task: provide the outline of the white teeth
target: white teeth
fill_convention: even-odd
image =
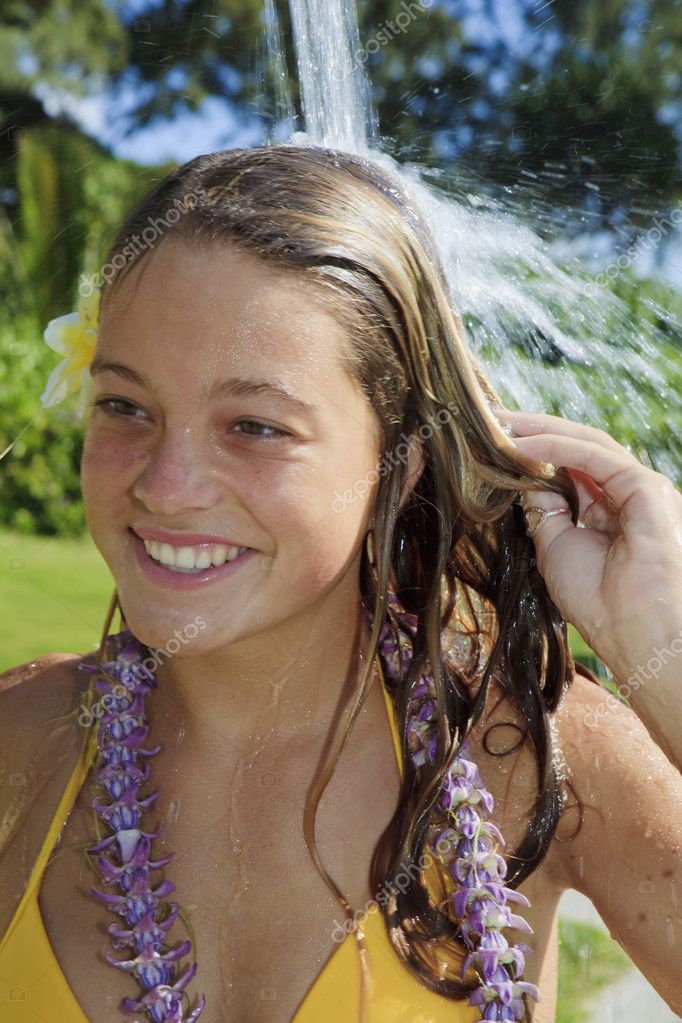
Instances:
[[[210,562],[215,566],[222,564],[226,559],[228,551],[228,547],[225,545],[217,545],[212,548],[212,553],[210,556]]]
[[[205,569],[211,567],[211,561],[210,552],[205,550],[197,555],[195,566],[189,565],[186,567],[195,567],[198,569]]]
[[[217,567],[245,552],[249,548],[245,547],[228,546],[221,544],[195,548],[187,546],[178,547],[152,540],[143,539],[144,546],[148,554],[155,560],[163,564],[167,567],[186,572],[204,570],[212,566]]]

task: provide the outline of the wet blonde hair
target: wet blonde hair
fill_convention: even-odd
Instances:
[[[415,862],[438,817],[435,805],[446,771],[484,709],[490,680],[496,680],[523,720],[537,756],[539,786],[526,833],[515,852],[506,852],[508,886],[516,887],[536,869],[547,852],[561,816],[563,801],[549,720],[575,671],[565,624],[537,570],[518,497],[528,489],[555,490],[567,499],[576,524],[579,498],[569,475],[521,455],[491,410],[502,403],[468,345],[462,320],[450,303],[445,275],[426,225],[396,176],[369,160],[326,148],[276,145],[261,148],[227,150],[196,157],[167,176],[128,217],[108,253],[107,263],[121,268],[102,290],[102,315],[113,290],[140,256],[130,257],[130,240],[171,209],[181,209],[169,236],[201,249],[228,244],[305,283],[322,297],[348,333],[348,366],[374,410],[384,452],[394,452],[405,437],[417,436],[424,455],[423,469],[401,508],[399,500],[407,472],[407,459],[398,459],[377,481],[371,517],[376,565],[363,552],[360,582],[362,601],[375,614],[365,672],[358,681],[344,729],[335,740],[305,810],[305,836],[313,861],[349,916],[352,910],[319,859],[313,834],[317,807],[366,696],[390,588],[418,622],[412,661],[402,679],[390,684],[403,742],[403,782],[395,814],[376,846],[370,870],[371,891],[390,885],[407,863]],[[472,990],[458,979],[457,923],[430,898],[424,877],[418,874],[382,907],[395,947],[427,987],[457,1000]],[[438,705],[438,751],[435,763],[414,768],[405,740],[410,692],[423,672],[433,673]],[[451,975],[442,976],[443,950],[433,948],[435,935],[450,949]],[[455,632],[468,640],[468,650],[448,657]]]

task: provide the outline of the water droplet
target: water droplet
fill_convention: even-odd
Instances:
[[[676,944],[676,939],[673,920],[669,914],[666,918],[666,931],[667,941],[669,948],[673,948]]]

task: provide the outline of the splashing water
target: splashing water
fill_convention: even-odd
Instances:
[[[371,101],[354,0],[290,0],[291,21],[305,131],[290,131],[291,144],[327,146],[362,156],[397,175],[413,203],[421,210],[429,226],[448,281],[451,301],[464,319],[472,349],[508,407],[546,412],[605,429],[644,463],[666,474],[676,483],[682,482],[682,327],[665,308],[646,298],[647,319],[634,315],[622,299],[596,280],[579,260],[566,257],[565,237],[545,241],[527,220],[535,210],[520,210],[521,186],[498,198],[473,189],[464,169],[447,171],[416,164],[400,164],[380,148],[377,117]],[[276,91],[277,108],[295,125],[291,85],[282,56],[282,36],[274,0],[265,0],[264,32],[267,60]]]

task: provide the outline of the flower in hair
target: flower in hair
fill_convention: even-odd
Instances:
[[[89,296],[80,298],[77,311],[50,320],[42,336],[48,346],[64,357],[51,373],[40,401],[44,408],[56,405],[72,394],[79,392],[77,411],[81,419],[85,411],[91,394],[91,380],[89,369],[95,350],[99,320],[100,291],[95,288]]]

